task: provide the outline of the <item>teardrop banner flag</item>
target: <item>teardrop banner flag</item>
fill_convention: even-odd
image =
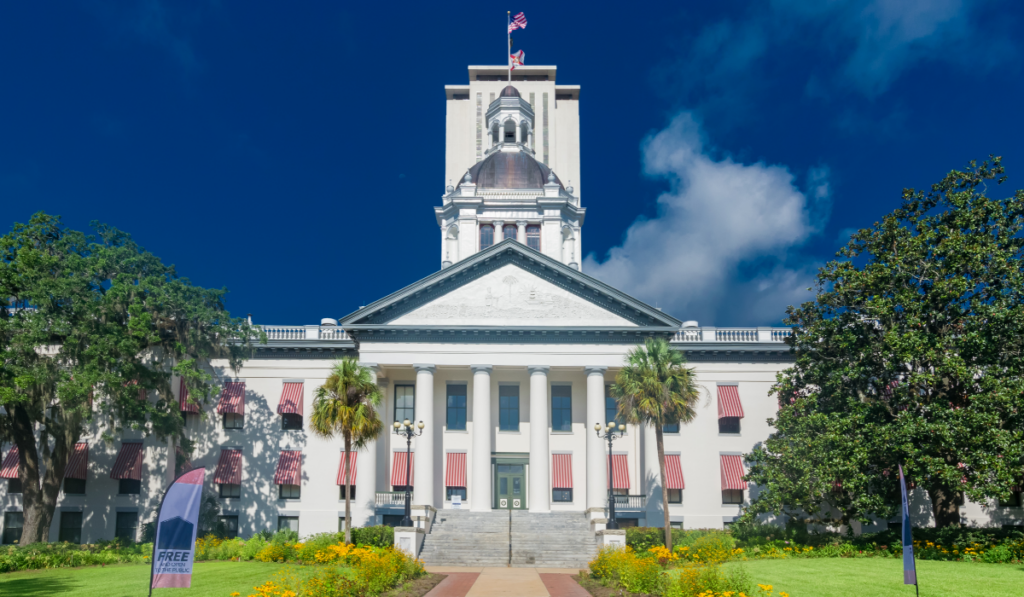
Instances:
[[[899,471],[902,499],[902,536],[903,558],[904,584],[907,585],[911,584],[915,585],[915,592],[919,591],[916,572],[916,565],[913,552],[912,528],[910,519],[908,497],[905,478],[900,464]]]
[[[182,474],[170,485],[163,498],[158,512],[151,571],[150,596],[153,588],[190,588],[200,506],[205,473],[205,468],[198,468]]]

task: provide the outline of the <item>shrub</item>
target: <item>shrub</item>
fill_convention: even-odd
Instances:
[[[680,570],[678,575],[666,582],[664,597],[703,597],[710,592],[714,595],[731,592],[752,595],[752,583],[743,567],[734,566],[725,571],[718,565],[705,565],[690,563]]]
[[[363,548],[341,543],[336,543],[317,553],[316,561],[327,564],[308,566],[308,572],[303,574],[279,573],[274,579],[254,588],[258,597],[278,597],[304,595],[320,597],[348,597],[377,596],[400,584],[418,577],[424,573],[422,564],[404,552],[393,548]],[[346,564],[348,569],[337,567],[338,562]]]
[[[298,533],[289,529],[282,529],[274,533],[270,539],[271,543],[277,544],[294,543],[298,542]]]
[[[126,545],[119,542],[110,541],[91,545],[75,545],[68,543],[40,543],[21,546],[0,546],[0,573],[22,570],[57,568],[126,563],[142,564],[149,563],[152,552],[152,543]]]
[[[357,528],[353,528],[351,532],[351,538],[354,544],[361,546],[368,546],[384,548],[394,546],[394,527],[382,526],[376,526]]]
[[[240,556],[245,560],[253,560],[256,556],[268,543],[260,533],[252,537],[242,545]]]

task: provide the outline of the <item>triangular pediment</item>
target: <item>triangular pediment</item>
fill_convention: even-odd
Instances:
[[[498,326],[635,327],[637,324],[535,274],[514,263],[507,263],[423,305],[388,322],[392,325]]]
[[[480,329],[625,330],[663,332],[679,329],[680,321],[564,264],[509,239],[429,276],[342,319],[341,325],[351,332],[376,329]]]

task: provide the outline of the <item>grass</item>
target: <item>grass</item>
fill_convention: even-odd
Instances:
[[[52,595],[74,595],[78,597],[137,597],[147,594],[150,565],[116,565],[112,566],[69,569],[38,570],[0,574],[0,596],[41,597]],[[206,562],[194,564],[192,587],[188,589],[156,589],[153,593],[154,597],[226,597],[235,591],[247,595],[254,585],[261,584],[287,565],[276,563],[244,562]]]
[[[814,559],[757,560],[726,564],[745,567],[754,583],[772,584],[775,594],[784,591],[795,597],[915,597],[914,587],[902,585],[902,560],[885,558],[822,558]],[[1024,592],[1024,566],[1018,565],[931,561],[917,561],[917,568],[921,597],[1020,597]]]

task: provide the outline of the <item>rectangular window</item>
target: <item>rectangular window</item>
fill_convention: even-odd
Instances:
[[[527,245],[530,248],[539,251],[541,250],[541,227],[538,225],[528,225],[526,229]]]
[[[283,484],[279,486],[279,499],[300,499],[301,495],[301,485],[287,485]]]
[[[296,413],[286,413],[281,415],[282,425],[282,430],[302,430],[303,426],[303,416]]]
[[[223,419],[223,429],[243,429],[244,415],[233,413],[225,413],[222,415]]]
[[[553,491],[553,496],[552,498],[554,502],[573,502],[572,489],[554,488]]]
[[[299,533],[299,516],[278,516],[278,531],[287,529]]]
[[[395,385],[395,422],[402,422],[407,419],[411,422],[415,420],[414,411],[415,386],[411,385]]]
[[[682,529],[683,527],[683,523],[681,522],[670,522],[670,527],[673,529]]]
[[[14,478],[8,480],[8,485],[7,494],[19,494],[23,493],[23,487],[20,479]]]
[[[467,412],[467,398],[466,385],[449,385],[447,388],[447,430],[466,430]]]
[[[572,416],[571,393],[571,386],[551,386],[551,399],[552,411],[551,422],[553,431],[572,431]]]
[[[1017,508],[1021,507],[1021,492],[1012,492],[1008,500],[1000,500],[999,503],[1000,507],[1008,507]]]
[[[400,514],[382,514],[382,526],[396,527],[400,525],[404,516]]]
[[[63,490],[66,495],[84,495],[86,492],[86,479],[81,479],[65,478],[63,481]]]
[[[453,496],[457,495],[461,497],[462,501],[465,502],[467,498],[467,491],[465,487],[446,487],[446,500],[451,501]]]
[[[219,491],[220,497],[225,498],[240,498],[240,485],[236,484],[220,484]]]
[[[116,519],[115,536],[124,540],[134,542],[137,536],[138,518],[138,512],[116,512]]]
[[[23,512],[6,512],[4,515],[4,524],[2,542],[9,545],[18,544],[21,537],[23,526]]]
[[[722,490],[722,504],[743,504],[743,490],[733,489]]]
[[[133,479],[119,479],[119,489],[118,493],[122,495],[139,495],[141,492],[141,481]]]
[[[480,250],[486,249],[494,244],[494,227],[491,225],[480,225]]]
[[[605,399],[606,415],[604,423],[606,424],[613,421],[618,425],[624,423],[624,419],[618,415],[618,403],[616,399],[608,394],[609,389],[606,385],[606,397]]]
[[[663,426],[663,433],[680,433],[680,424],[676,423],[677,424],[668,424]]]
[[[346,496],[346,486],[342,484],[339,488],[339,500],[344,500]],[[356,495],[356,485],[351,485],[350,499],[355,499]]]
[[[723,434],[740,434],[740,417],[723,417],[719,419],[719,432]]]
[[[81,544],[82,512],[74,512],[62,511],[60,515],[59,541],[72,543],[77,545]]]
[[[519,407],[519,386],[499,386],[499,431],[519,431],[520,416]]]
[[[671,504],[682,504],[682,489],[668,489],[668,502]]]
[[[183,423],[185,428],[192,429],[196,428],[199,424],[200,418],[199,413],[195,412],[182,411],[181,414],[183,419]]]
[[[615,488],[612,490],[612,494],[614,495],[629,496],[629,488]],[[617,505],[621,501],[616,501]]]
[[[406,490],[406,486],[402,485],[395,485],[397,486],[393,486],[393,492],[397,492],[404,493]],[[409,486],[408,489],[411,493],[415,489],[411,486]]]
[[[339,533],[343,533],[345,529],[345,517],[343,516],[339,516],[338,519],[338,531]]]
[[[230,515],[228,516],[220,516],[219,519],[222,525],[226,540],[227,539],[235,539],[238,535],[238,515]]]

